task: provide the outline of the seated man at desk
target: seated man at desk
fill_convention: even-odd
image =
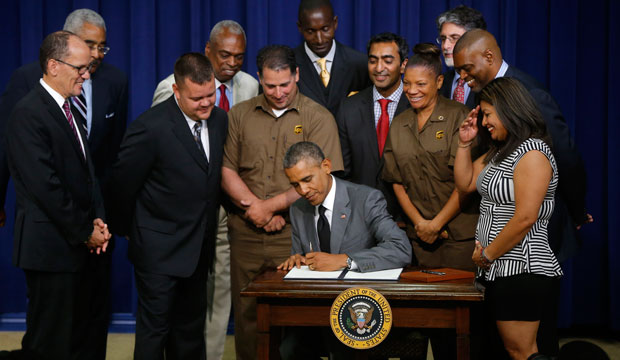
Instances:
[[[345,268],[365,272],[404,267],[411,262],[412,248],[404,231],[400,229],[386,210],[386,202],[381,192],[375,189],[336,178],[331,175],[331,163],[316,144],[309,142],[299,142],[290,147],[284,157],[284,170],[292,186],[302,197],[290,206],[290,218],[292,226],[292,255],[277,268],[290,271],[294,266],[307,265],[310,270],[325,271],[333,271]]]

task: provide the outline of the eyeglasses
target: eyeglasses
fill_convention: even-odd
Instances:
[[[446,37],[444,36],[440,36],[435,39],[437,43],[441,45],[443,43],[447,40],[451,43],[454,44],[459,40],[461,36],[459,35],[453,35]]]
[[[92,50],[96,50],[104,55],[105,55],[110,51],[110,47],[106,46],[97,46],[97,44],[93,44],[88,46]]]
[[[87,71],[91,72],[90,71],[94,65],[92,62],[87,65],[79,67],[68,63],[59,59],[53,59],[57,61],[73,68],[76,69],[79,75],[82,75]]]

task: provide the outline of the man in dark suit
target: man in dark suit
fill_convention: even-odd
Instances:
[[[91,78],[84,82],[83,91],[87,109],[85,112],[76,107],[83,119],[81,126],[86,126],[88,137],[87,141],[92,157],[96,175],[101,185],[105,183],[124,133],[126,125],[127,103],[127,79],[124,73],[112,65],[103,62],[104,56],[111,49],[107,46],[106,37],[106,27],[103,18],[95,12],[89,9],[78,9],[69,14],[66,19],[63,29],[74,33],[84,40],[89,47],[93,66],[91,70]],[[4,130],[10,113],[15,104],[37,85],[42,74],[39,62],[34,62],[16,69],[13,73],[5,90],[0,99],[0,140],[4,138]],[[4,207],[9,175],[4,152],[4,142],[0,141],[0,223],[4,224]],[[76,105],[77,96],[70,101]]]
[[[454,70],[453,51],[455,45],[458,40],[465,32],[475,28],[486,29],[486,22],[482,14],[477,10],[464,5],[460,5],[455,8],[449,10],[439,15],[436,20],[439,36],[435,39],[441,48],[445,63],[448,69],[444,74],[444,80],[440,92],[445,97],[465,104],[472,110],[475,106],[475,96],[471,93],[470,89],[461,78],[457,71]]]
[[[90,346],[94,341],[90,337],[96,334],[89,331],[95,314],[90,306],[92,273],[89,269],[89,250],[95,254],[105,252],[110,235],[103,221],[103,207],[89,149],[86,145],[86,135],[80,125],[76,110],[71,108],[69,97],[80,94],[83,82],[88,79],[91,60],[89,48],[85,42],[70,32],[60,31],[46,36],[40,48],[40,63],[43,76],[30,92],[17,103],[12,112],[7,127],[6,146],[9,168],[13,177],[17,195],[13,258],[14,265],[24,270],[28,293],[27,330],[22,341],[23,357],[29,359],[89,359],[98,357],[95,349]]]
[[[129,257],[134,265],[138,299],[134,359],[172,359],[205,359],[204,329],[207,304],[206,278],[214,257],[223,148],[227,133],[227,117],[225,111],[215,106],[215,86],[213,68],[207,57],[198,53],[188,53],[177,59],[174,69],[174,95],[144,113],[130,125],[120,150],[118,160],[113,169],[110,183],[115,192],[113,208],[118,210],[119,217],[113,219],[113,230],[129,236]]]
[[[474,29],[465,33],[458,41],[454,49],[454,62],[455,68],[473,91],[478,92],[496,77],[513,77],[521,81],[536,102],[545,120],[547,130],[552,139],[553,152],[557,162],[560,178],[555,198],[554,212],[548,226],[549,236],[549,243],[559,261],[565,260],[576,253],[578,245],[576,229],[583,224],[592,221],[592,217],[585,212],[586,175],[583,161],[576,147],[557,103],[544,87],[531,76],[509,65],[503,60],[501,52],[493,35],[483,29]],[[558,356],[558,339],[556,331],[557,317],[557,309],[549,309],[543,312],[549,317],[541,319],[537,341],[540,352],[547,355]]]
[[[346,268],[363,272],[402,267],[410,264],[412,249],[408,238],[404,231],[400,229],[386,210],[386,203],[380,191],[361,185],[338,179],[331,175],[331,161],[325,157],[319,146],[311,142],[300,142],[293,145],[288,149],[283,162],[285,173],[296,191],[302,197],[290,206],[290,216],[292,227],[292,243],[291,256],[277,268],[290,271],[294,266],[307,265],[310,270],[323,271],[333,271]],[[280,349],[282,359],[303,359],[318,358],[323,350],[319,338],[327,339],[327,347],[333,356],[336,352],[342,356],[351,355],[351,350],[341,344],[330,334],[325,334],[315,329],[303,329],[287,328]]]
[[[299,73],[299,80],[298,85],[300,92],[327,108],[336,117],[340,102],[350,94],[362,90],[371,84],[368,77],[367,68],[367,56],[335,40],[334,36],[338,25],[338,18],[334,14],[332,6],[329,0],[302,0],[299,7],[297,26],[305,41],[294,50]]]
[[[391,33],[383,33],[373,36],[370,40],[367,47],[368,55],[367,65],[369,77],[374,85],[363,90],[359,93],[347,98],[342,102],[336,119],[338,126],[344,164],[345,169],[342,177],[355,183],[362,184],[381,190],[387,201],[388,212],[396,217],[400,212],[400,207],[390,184],[385,183],[381,178],[381,173],[383,166],[382,150],[393,118],[409,107],[409,102],[403,94],[403,86],[401,77],[406,67],[409,49],[406,40],[398,35]]]
[[[89,9],[78,9],[68,14],[63,29],[78,35],[89,47],[92,64],[90,79],[84,81],[81,92],[70,100],[75,108],[76,118],[81,119],[79,126],[87,132],[86,144],[90,151],[96,177],[102,187],[106,183],[126,127],[127,99],[127,78],[119,69],[103,62],[104,56],[111,49],[107,46],[105,22],[100,15]],[[15,104],[37,85],[42,74],[40,65],[35,62],[23,66],[14,71],[0,101],[0,224],[4,222],[4,208],[9,176],[3,142],[6,120]],[[89,330],[98,334],[90,338],[99,342],[90,346],[96,349],[97,359],[105,359],[107,340],[107,333],[110,316],[110,280],[111,254],[114,243],[113,238],[107,252],[98,256],[91,255],[88,263],[95,277],[90,283],[96,290],[89,302],[97,309],[96,318]]]

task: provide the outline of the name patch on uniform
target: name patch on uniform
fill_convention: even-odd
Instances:
[[[372,288],[358,287],[356,288],[350,288],[342,292],[335,300],[330,310],[330,324],[333,332],[340,341],[351,348],[360,349],[368,349],[377,346],[386,338],[390,331],[392,324],[392,314],[390,305],[383,295]]]
[[[436,139],[439,140],[443,138],[444,136],[444,131],[442,130],[438,131],[437,130],[435,137],[436,135]]]
[[[302,125],[296,125],[294,129],[294,133],[297,134],[301,134],[303,130]]]

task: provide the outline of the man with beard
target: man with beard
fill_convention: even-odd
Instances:
[[[439,15],[436,21],[439,34],[436,40],[441,48],[444,58],[445,63],[448,69],[444,74],[444,81],[439,92],[445,97],[463,103],[471,109],[476,105],[474,95],[470,96],[470,88],[466,86],[464,81],[454,69],[453,53],[453,49],[457,41],[465,32],[475,28],[486,29],[486,23],[482,14],[477,10],[464,5],[460,5]]]
[[[367,65],[369,77],[374,85],[363,90],[359,93],[345,99],[342,103],[338,113],[337,120],[345,170],[343,178],[359,184],[363,184],[381,190],[386,198],[388,212],[395,217],[400,213],[400,207],[391,186],[383,182],[380,176],[383,165],[382,151],[386,140],[392,119],[410,106],[409,102],[403,94],[403,85],[401,76],[406,66],[409,48],[405,39],[393,33],[383,33],[373,36],[370,40],[367,47],[368,55]]]

